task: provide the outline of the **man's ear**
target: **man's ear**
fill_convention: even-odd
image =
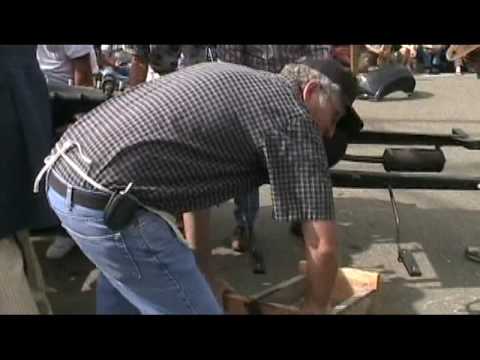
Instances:
[[[303,98],[305,102],[309,102],[318,90],[322,88],[322,87],[319,80],[318,80],[313,79],[308,81],[304,87],[303,92]]]

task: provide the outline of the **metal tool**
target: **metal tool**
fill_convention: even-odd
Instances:
[[[394,221],[396,233],[396,240],[398,255],[398,261],[402,263],[405,267],[409,275],[413,277],[418,277],[422,275],[419,267],[412,253],[407,249],[402,249],[400,245],[400,222],[399,213],[391,185],[388,188],[394,216]]]

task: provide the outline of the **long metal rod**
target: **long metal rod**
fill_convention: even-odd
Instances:
[[[441,175],[424,175],[397,173],[379,173],[363,171],[343,170],[338,170],[332,169],[331,174],[332,183],[334,187],[349,188],[378,189],[387,189],[389,186],[396,189],[416,189],[439,190],[454,190],[475,191],[480,190],[480,178],[468,177],[453,177]]]
[[[398,251],[400,254],[400,225],[399,212],[396,203],[392,188],[391,186],[388,186],[388,189],[390,197],[393,212],[394,216],[394,221],[396,232],[396,242]]]
[[[369,144],[402,145],[414,145],[437,146],[459,146],[474,150],[480,149],[480,140],[471,138],[460,129],[453,129],[453,135],[435,134],[424,134],[400,132],[388,132],[364,130],[349,139],[349,143],[356,144]]]
[[[353,155],[347,154],[340,160],[345,161],[355,162],[370,163],[375,163],[382,164],[385,162],[384,161],[383,157],[375,156],[357,155]]]

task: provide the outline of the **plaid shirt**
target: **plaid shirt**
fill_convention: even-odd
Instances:
[[[243,66],[224,63],[203,63],[186,68],[133,88],[122,95],[113,98],[84,115],[68,129],[59,141],[60,145],[67,139],[78,142],[86,156],[93,160],[89,166],[81,160],[75,148],[67,154],[95,180],[111,190],[124,189],[128,183],[133,182],[132,192],[141,202],[158,209],[175,213],[210,207],[250,191],[270,181],[275,219],[283,221],[315,219],[333,220],[334,214],[332,188],[323,141],[319,131],[314,125],[302,100],[298,86],[280,75],[254,70]],[[90,189],[90,185],[83,180],[60,159],[53,169],[72,185]]]
[[[292,63],[301,58],[306,56],[318,59],[325,59],[331,55],[331,50],[329,45],[217,45],[217,50],[218,58],[223,61],[233,63],[240,64],[251,67],[255,69],[269,71],[279,73],[286,64]]]

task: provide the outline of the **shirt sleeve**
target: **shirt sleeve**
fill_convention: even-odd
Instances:
[[[276,131],[266,136],[264,149],[271,188],[273,205],[274,219],[279,221],[334,220],[335,215],[332,186],[324,145],[320,134],[317,129],[309,133],[308,127],[298,126],[285,132]]]
[[[94,51],[93,45],[64,45],[64,48],[66,56],[70,59],[75,59],[86,55],[91,53],[91,51],[95,52]]]

